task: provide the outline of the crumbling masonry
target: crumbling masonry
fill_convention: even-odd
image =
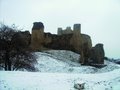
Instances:
[[[67,27],[64,31],[62,28],[58,28],[58,32],[56,36],[56,34],[46,33],[44,31],[44,27],[43,23],[39,22],[35,22],[32,29],[31,41],[31,45],[30,46],[34,51],[47,50],[53,49],[58,50],[69,50],[73,51],[77,53],[80,53],[81,57],[80,55],[80,63],[83,64],[91,64],[89,63],[103,64],[104,62],[104,51],[103,46],[102,44],[98,44],[97,47],[92,47],[92,42],[90,36],[89,36],[85,34],[81,34],[81,24],[74,24],[73,29],[72,31],[71,27]],[[97,56],[94,56],[95,55]]]

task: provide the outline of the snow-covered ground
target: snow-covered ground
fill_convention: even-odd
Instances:
[[[79,62],[79,58],[80,58],[79,54],[74,53],[74,52],[62,50],[52,50],[50,51],[45,51],[44,53],[42,52],[36,52],[36,54],[38,57],[38,64],[36,66],[39,70],[41,72],[49,72],[54,73],[52,72],[67,73],[80,73],[84,74],[95,73],[103,73],[108,72],[113,70],[118,69],[120,68],[120,65],[105,60],[105,64],[107,65],[106,67],[102,68],[101,69],[90,66],[81,66]]]
[[[74,88],[74,84],[84,82],[85,84],[85,89],[83,90],[120,90],[120,65],[114,63],[109,61],[105,61],[105,64],[108,66],[99,69],[94,67],[88,66],[82,66],[78,63],[79,61],[79,55],[70,51],[60,50],[53,50],[49,51],[41,52],[36,52],[38,64],[35,66],[37,67],[39,72],[31,72],[13,71],[10,72],[0,71],[0,90],[78,90]]]
[[[0,90],[75,90],[74,85],[75,83],[84,82],[85,84],[85,90],[120,90],[120,69],[118,69],[107,73],[95,74],[76,74],[58,73],[50,73],[30,72],[12,72],[7,72],[1,71],[0,74]]]

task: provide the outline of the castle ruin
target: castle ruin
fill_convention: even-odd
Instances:
[[[92,41],[89,35],[83,34],[81,32],[81,24],[74,24],[73,29],[72,31],[71,27],[67,27],[64,31],[62,28],[58,28],[57,34],[45,33],[44,30],[44,26],[42,22],[36,22],[34,23],[33,24],[33,25],[31,37],[31,43],[30,48],[31,46],[32,50],[36,51],[45,50],[55,49],[56,50],[69,50],[73,51],[77,53],[80,53],[81,57],[80,55],[80,63],[82,64],[86,64],[90,63],[91,60],[89,59],[92,59],[93,54],[90,53],[93,52],[97,49],[93,50],[92,45]],[[103,60],[104,55],[103,53],[101,60],[98,60],[100,61],[95,63],[98,63],[103,64],[104,62],[104,58]],[[104,47],[99,44],[98,46],[101,46],[102,48]],[[99,51],[96,52],[99,54]],[[102,52],[104,52],[103,50]]]

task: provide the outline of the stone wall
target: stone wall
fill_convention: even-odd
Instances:
[[[71,40],[73,34],[63,35],[59,35],[61,36],[53,34],[48,33],[50,34],[46,33],[45,34],[45,41],[47,42],[44,43],[44,47],[51,49],[64,50],[72,50],[73,52],[74,48],[73,50],[74,47],[70,44],[70,40]]]
[[[68,27],[64,30],[61,29],[63,28],[58,28],[58,33],[57,35],[48,33],[44,33],[44,25],[40,22],[35,22],[32,29],[31,44],[32,49],[35,50],[50,49],[68,50],[70,50],[81,54],[81,59],[84,60],[84,57],[86,52],[84,52],[82,51],[85,43],[87,43],[88,47],[87,45],[88,48],[92,47],[92,44],[90,36],[83,34],[81,34],[81,24],[74,24],[73,29],[72,31],[71,27]]]
[[[87,43],[88,44],[88,48],[91,49],[92,47],[92,41],[90,36],[85,34],[81,34],[82,40],[83,45],[84,44]]]
[[[88,62],[89,56],[89,52],[92,47],[92,42],[90,36],[89,36],[85,34],[81,34],[82,40],[82,48],[81,52],[80,63],[82,64],[86,64]]]
[[[90,51],[90,60],[92,60],[92,63],[99,64],[104,64],[104,59],[105,55],[104,51],[103,44],[99,44],[101,43],[97,44],[94,46],[96,47],[92,47]]]
[[[75,32],[77,33],[74,32],[72,37],[70,41],[70,44],[74,46],[72,47],[74,47],[76,52],[80,53],[81,48],[82,44],[82,39],[80,33]]]
[[[58,28],[58,30],[57,35],[61,35],[68,34],[72,34],[73,32],[71,28],[72,27],[66,27],[66,29],[64,31],[62,28]]]
[[[104,48],[103,50],[102,46],[98,45],[92,48],[92,41],[89,35],[83,34],[81,34],[81,24],[74,24],[73,29],[72,31],[71,27],[67,27],[64,31],[62,28],[58,28],[58,34],[44,33],[44,27],[43,23],[39,22],[35,22],[32,29],[31,42],[31,48],[35,51],[37,51],[47,49],[65,50],[69,50],[73,51],[77,53],[80,53],[80,63],[83,64],[89,64],[89,63],[92,59],[94,62],[92,63],[104,63],[103,56],[104,58],[104,54],[100,54],[101,52],[103,53]],[[95,56],[95,57],[92,56],[96,55]],[[96,58],[97,62],[95,60]],[[97,53],[94,53],[95,52]]]
[[[69,44],[73,47],[75,52],[80,53],[82,46],[82,42],[81,29],[81,24],[74,24],[73,29],[72,31],[71,27],[67,27],[64,31],[62,28],[58,28],[58,33],[59,37],[61,35],[66,35],[66,36],[70,34],[72,34],[72,36],[69,41],[70,41]]]

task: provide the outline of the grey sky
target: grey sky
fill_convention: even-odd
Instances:
[[[93,46],[98,43],[103,43],[104,45],[106,56],[116,58],[120,58],[120,12],[120,0],[0,0],[0,21],[5,23],[6,24],[10,25],[13,24],[13,23],[21,28],[24,28],[24,30],[30,30],[31,32],[32,24],[33,22],[37,21],[41,21],[44,23],[45,27],[45,32],[57,33],[57,28],[60,27],[67,28],[65,27],[70,26],[72,27],[74,23],[81,23],[82,27],[82,32],[91,36],[93,42]]]

